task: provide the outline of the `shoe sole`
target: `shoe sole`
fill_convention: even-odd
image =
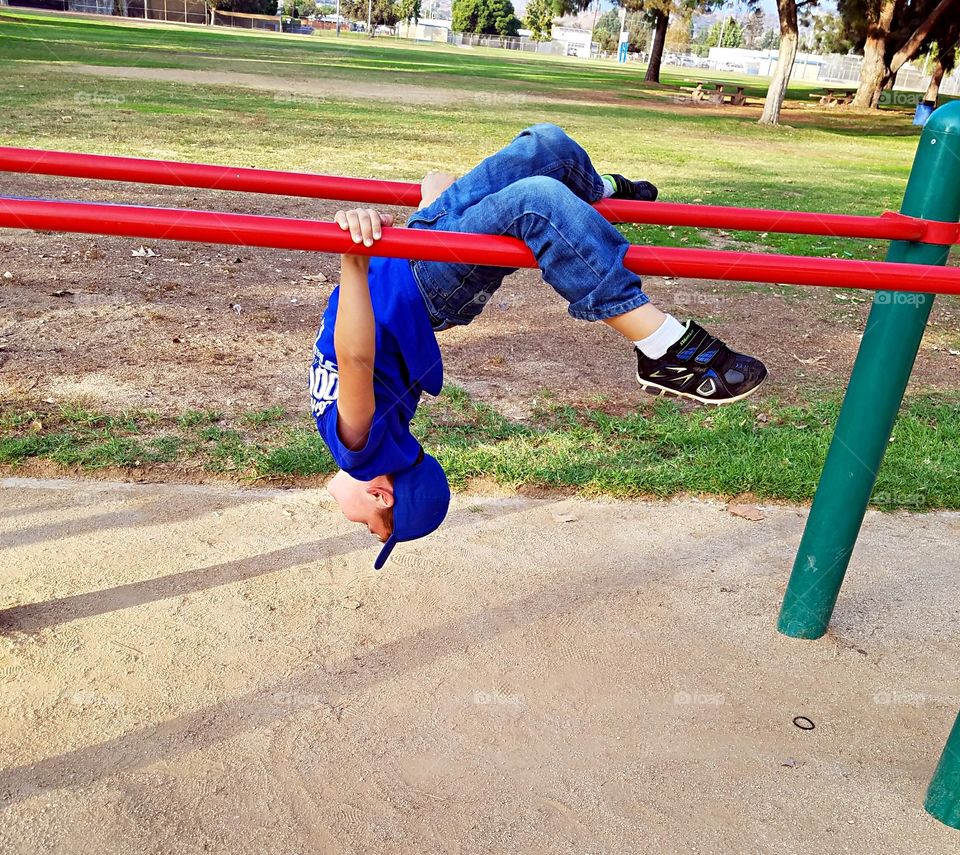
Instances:
[[[740,401],[752,395],[766,382],[768,375],[764,375],[763,379],[748,391],[740,395],[728,398],[719,399],[709,399],[691,393],[679,392],[644,379],[637,373],[637,381],[643,390],[658,397],[677,397],[696,401],[705,404],[719,406]]]

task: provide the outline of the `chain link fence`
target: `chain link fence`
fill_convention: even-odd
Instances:
[[[208,20],[207,8],[203,0],[16,0],[11,6],[75,13],[180,23],[206,24]]]
[[[493,48],[530,53],[554,55],[566,55],[566,43],[559,41],[536,41],[523,37],[513,37],[458,33],[451,33],[448,38],[448,43],[456,46],[479,47]]]

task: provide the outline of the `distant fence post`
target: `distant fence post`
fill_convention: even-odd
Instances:
[[[877,290],[782,605],[777,628],[783,634],[799,638],[819,638],[827,629],[906,387],[933,302],[933,295]],[[960,102],[952,102],[933,112],[922,133],[901,210],[904,214],[953,223],[960,219]],[[932,265],[945,265],[950,246],[894,241],[887,255],[887,261]]]

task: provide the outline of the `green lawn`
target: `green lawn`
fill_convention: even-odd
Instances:
[[[462,172],[531,122],[559,123],[586,146],[602,169],[649,178],[659,185],[665,200],[870,214],[898,208],[918,138],[906,111],[866,116],[812,107],[809,84],[793,85],[781,128],[758,127],[756,111],[710,112],[676,104],[680,86],[708,72],[667,73],[660,88],[643,83],[642,67],[394,41],[247,33],[179,26],[144,26],[108,19],[94,21],[1,10],[0,26],[0,144],[294,169],[385,178],[416,179],[433,166]],[[560,482],[590,492],[667,494],[688,489],[799,499],[809,498],[835,412],[835,402],[813,402],[805,409],[772,406],[767,425],[753,423],[753,411],[743,406],[718,414],[661,407],[657,419],[607,419],[601,414],[554,413],[538,427],[512,425],[478,405],[463,402],[452,424],[435,418],[457,395],[422,415],[422,426],[459,484],[484,473],[510,484]],[[4,413],[0,463],[39,457],[70,465],[133,465],[133,461],[200,459],[205,466],[256,475],[307,474],[325,471],[330,462],[299,421],[281,428],[263,421],[209,422],[202,437],[188,422],[138,440],[150,421],[95,414],[94,430],[44,413],[42,430],[15,408]],[[959,506],[956,402],[913,401],[901,454],[893,454],[880,479],[889,506]],[[878,258],[884,247],[864,242],[772,235],[729,235],[631,226],[626,233],[637,242],[765,248],[788,252]],[[80,75],[70,67],[77,64],[252,73],[277,80],[278,92],[245,88]],[[337,88],[332,98],[285,98],[281,93],[286,79],[322,81]],[[455,92],[453,104],[423,104],[390,90],[397,83]],[[350,88],[382,85],[383,99],[360,98]],[[751,95],[763,95],[763,82],[748,77]]]

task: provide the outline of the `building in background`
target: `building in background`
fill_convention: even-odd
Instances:
[[[594,50],[591,31],[577,27],[553,26],[552,31],[552,40],[561,43],[565,46],[564,55],[586,58],[590,58]]]
[[[396,25],[396,34],[401,38],[422,41],[441,42],[445,43],[449,41],[452,30],[452,20],[445,19],[422,18],[417,21],[406,22],[402,21]]]

